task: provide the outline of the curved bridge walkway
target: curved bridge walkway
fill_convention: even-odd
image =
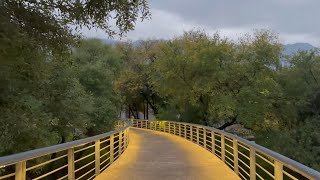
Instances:
[[[230,179],[234,180],[241,179],[218,158],[211,153],[191,142],[182,138],[167,133],[149,130],[134,128],[130,128],[130,144],[118,160],[96,177],[97,180],[103,180],[107,179],[118,180],[155,180],[159,179],[164,180],[170,179],[175,180],[179,179],[184,180],[220,179],[226,180]]]

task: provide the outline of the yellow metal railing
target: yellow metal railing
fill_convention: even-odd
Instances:
[[[132,120],[119,126],[117,130],[96,136],[58,145],[25,152],[0,158],[0,180],[5,179],[14,179],[18,180],[33,179],[66,179],[71,180],[86,179],[93,179],[101,172],[112,164],[124,151],[127,147],[129,142],[129,128],[131,125],[134,127],[165,132],[184,138],[202,147],[211,152],[219,158],[237,174],[242,179],[249,179],[253,180],[260,179],[291,179],[295,180],[300,179],[305,179],[316,180],[320,179],[320,173],[297,162],[256,144],[239,137],[223,131],[210,127],[187,123],[166,121]]]
[[[194,124],[180,122],[162,121],[136,120],[132,120],[132,126],[134,127],[159,131],[166,132],[186,139],[202,147],[211,152],[219,158],[237,174],[241,179],[250,180],[267,179],[265,180],[273,179],[280,180],[284,179],[293,180],[303,179],[320,180],[320,173],[295,161],[263,147],[232,134],[210,127]]]
[[[107,133],[79,140],[53,146],[43,148],[3,157],[0,158],[0,180],[7,179],[25,180],[26,179],[57,179],[61,180],[65,179],[72,180],[86,179],[84,180],[94,179],[101,172],[112,164],[124,151],[128,147],[129,139],[128,132],[132,122],[122,122],[122,123],[117,125],[118,129]]]

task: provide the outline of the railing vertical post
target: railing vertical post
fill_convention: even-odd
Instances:
[[[207,149],[206,140],[207,135],[206,132],[206,128],[203,128],[203,145],[205,149]]]
[[[171,124],[172,123],[168,122],[168,133],[171,134]]]
[[[211,149],[213,154],[215,155],[215,132],[213,131],[211,131]]]
[[[250,180],[256,180],[256,157],[255,155],[256,153],[254,148],[250,147]]]
[[[95,141],[95,174],[97,177],[100,173],[100,139],[99,139]]]
[[[224,163],[225,161],[225,138],[223,134],[221,134],[221,158]]]
[[[112,135],[114,134],[110,135],[110,164],[112,164],[114,160],[114,135]]]
[[[121,153],[122,153],[122,131],[120,131],[119,134],[119,143],[118,148],[119,146],[119,152],[118,152],[120,157]]]
[[[179,131],[179,135],[181,138],[181,124],[179,122],[178,126],[179,124],[178,129],[179,127],[178,133]]]
[[[234,163],[234,172],[237,174],[239,174],[238,158],[238,141],[235,139],[233,139],[233,149]]]
[[[127,137],[126,142],[126,147],[127,147],[130,141],[130,138],[129,133],[130,129],[128,127],[126,130],[126,139]]]
[[[125,130],[123,131],[124,141],[124,147],[122,148],[126,149],[127,145],[127,130]]]
[[[68,148],[68,180],[74,180],[75,178],[75,171],[74,156],[74,148],[70,148],[69,150]]]
[[[197,139],[196,140],[198,146],[199,144],[199,127],[196,127],[196,131]]]
[[[157,131],[161,131],[161,123],[157,121],[155,123],[155,128]]]
[[[278,180],[282,180],[283,178],[283,164],[280,162],[276,160],[273,162],[275,163],[274,170],[275,179]]]
[[[190,139],[192,143],[193,141],[193,127],[194,126],[190,125]]]
[[[176,132],[176,123],[174,121],[173,126],[173,133],[175,136]]]
[[[26,178],[26,161],[20,161],[22,162],[18,162],[15,166],[15,171],[16,175],[15,176],[15,180],[25,180]]]
[[[184,124],[184,138],[187,139],[187,131],[186,124]]]

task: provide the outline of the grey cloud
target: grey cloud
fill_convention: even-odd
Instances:
[[[184,20],[196,24],[205,25],[213,29],[226,28],[242,28],[262,26],[263,27],[268,27],[280,33],[291,34],[308,34],[311,36],[320,36],[320,25],[317,19],[320,15],[320,0],[155,0],[150,2],[151,8],[169,12],[175,14]]]
[[[223,35],[232,39],[236,39],[245,33],[251,33],[253,29],[260,28],[267,28],[272,30],[279,34],[280,40],[284,43],[307,42],[320,47],[320,23],[317,21],[320,14],[320,0],[150,0],[150,6],[152,14],[152,19],[141,22],[137,22],[135,30],[128,33],[124,39],[130,39],[132,40],[154,38],[167,39],[181,34],[186,30],[190,30],[194,28],[204,29],[210,33],[218,31]],[[88,37],[95,37],[106,38],[105,33],[100,30],[96,31],[92,30],[82,30],[83,34]]]

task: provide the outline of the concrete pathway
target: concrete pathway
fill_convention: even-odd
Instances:
[[[96,179],[99,180],[208,180],[236,180],[241,179],[218,158],[209,152],[193,143],[182,138],[166,133],[148,130],[134,128],[130,128],[130,144],[124,153],[108,168],[99,175]]]

